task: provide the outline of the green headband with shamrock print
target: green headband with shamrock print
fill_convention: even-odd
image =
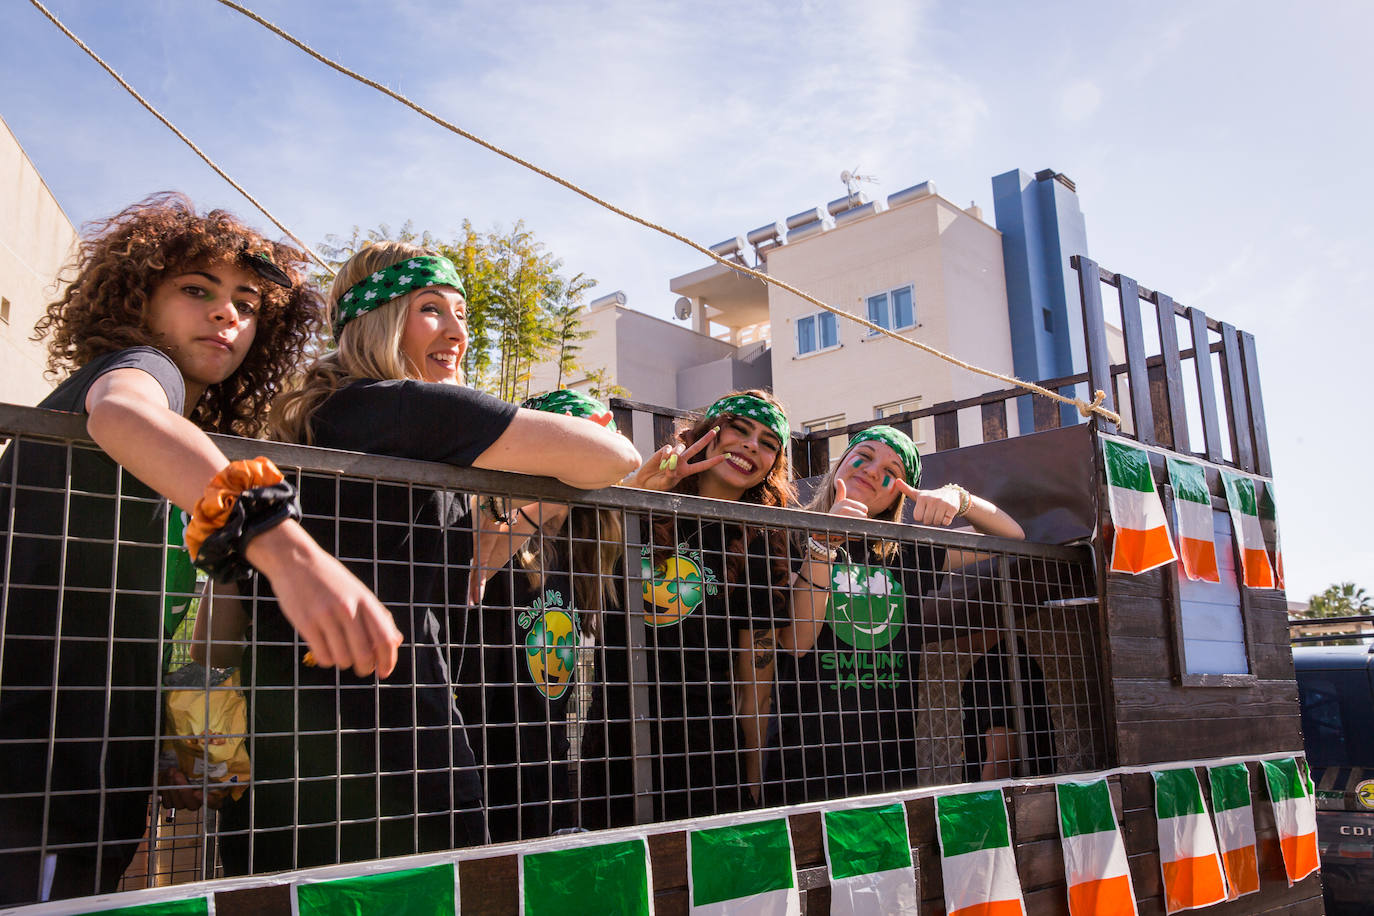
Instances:
[[[790,427],[788,419],[780,408],[757,396],[745,394],[727,395],[718,400],[708,408],[705,415],[706,419],[713,419],[723,414],[730,414],[760,422],[773,432],[784,445],[790,440]]]
[[[877,425],[863,430],[853,436],[846,448],[846,453],[862,442],[871,441],[887,445],[896,453],[903,464],[908,484],[914,487],[918,485],[921,474],[921,465],[919,453],[911,438],[893,427],[885,425]]]
[[[561,389],[525,400],[521,405],[523,408],[589,419],[613,431],[618,431],[611,411],[603,402],[578,391]]]
[[[410,258],[369,274],[345,292],[338,303],[338,313],[335,319],[333,329],[336,341],[346,324],[354,319],[412,291],[437,286],[451,286],[465,296],[464,286],[455,266],[450,260],[441,256],[423,255]]]

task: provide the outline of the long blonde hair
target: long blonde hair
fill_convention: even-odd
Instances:
[[[561,565],[561,558],[566,558],[566,568],[571,576],[574,605],[583,612],[605,611],[621,606],[615,568],[623,558],[623,528],[619,511],[573,506],[556,534],[549,536],[540,531],[516,556],[524,570],[531,588],[542,588],[545,568]],[[583,614],[583,632],[593,634],[600,632],[595,614]]]
[[[828,514],[833,507],[837,472],[848,457],[852,447],[847,450],[825,476],[815,491],[810,502],[804,507],[808,510]],[[906,499],[905,493],[899,490],[890,505],[884,511],[868,516],[874,520],[899,521]],[[872,551],[884,561],[890,561],[900,547],[896,541],[880,540],[872,543]]]
[[[361,379],[421,379],[418,368],[411,365],[400,348],[411,294],[407,293],[349,322],[340,334],[336,348],[315,359],[305,371],[299,386],[278,396],[271,406],[270,437],[282,441],[313,444],[310,422],[314,413],[330,396],[350,382]],[[362,249],[344,264],[328,290],[328,305],[331,323],[343,294],[367,275],[409,258],[433,254],[422,248],[402,242],[381,241]]]

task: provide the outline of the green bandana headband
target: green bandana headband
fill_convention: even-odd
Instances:
[[[613,431],[618,431],[611,411],[603,402],[577,391],[562,389],[527,399],[521,404],[523,408],[589,419]]]
[[[782,410],[765,400],[752,395],[743,394],[726,396],[718,400],[708,408],[705,415],[706,419],[713,419],[722,414],[730,414],[758,421],[767,427],[780,439],[784,446],[790,440],[790,428],[788,420]]]
[[[872,441],[881,443],[891,447],[903,463],[908,483],[915,488],[919,483],[921,472],[921,465],[919,453],[913,441],[905,434],[891,426],[877,425],[861,431],[852,437],[846,448],[846,454],[857,445],[865,441]]]
[[[334,334],[337,339],[345,325],[354,319],[412,291],[437,286],[447,286],[455,288],[465,296],[463,283],[453,263],[445,257],[425,255],[411,258],[372,273],[346,291],[338,304],[338,313],[334,323]]]

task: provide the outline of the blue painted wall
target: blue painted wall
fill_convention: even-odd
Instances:
[[[1073,254],[1087,255],[1086,227],[1075,191],[1049,170],[1032,175],[1018,168],[992,178],[996,227],[1002,234],[1014,368],[1018,376],[1031,380],[1047,379],[1086,370],[1086,362],[1076,274],[1068,261]],[[1028,401],[1020,405],[1021,432],[1033,431],[1033,408]],[[1075,409],[1065,407],[1063,415],[1065,424],[1079,421]],[[1045,325],[1046,311],[1049,315],[1049,330]]]

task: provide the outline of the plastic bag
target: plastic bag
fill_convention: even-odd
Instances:
[[[246,743],[247,709],[237,669],[207,668],[192,662],[165,677],[166,727],[178,767],[193,785],[198,785],[203,778],[212,783],[227,783],[230,796],[236,800],[242,796],[251,775],[251,766]]]

